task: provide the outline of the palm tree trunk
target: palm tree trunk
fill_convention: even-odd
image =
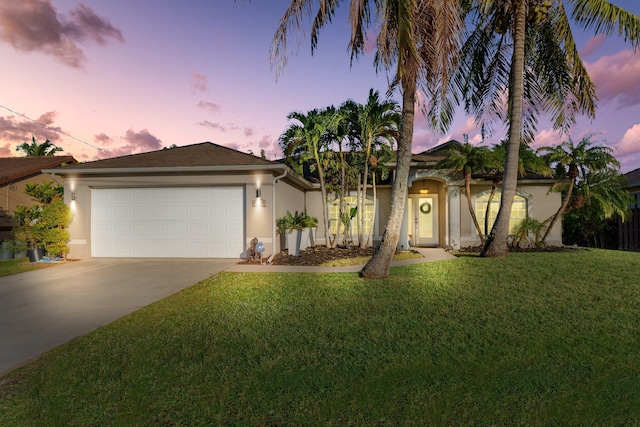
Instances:
[[[371,224],[366,243],[366,248],[373,244],[373,230],[376,216],[377,192],[375,176],[375,171],[372,175],[373,202],[373,212],[371,220]]]
[[[566,196],[558,210],[552,218],[550,223],[545,232],[541,240],[541,244],[546,244],[546,239],[551,230],[554,226],[558,219],[562,217],[562,215],[565,211],[571,198],[573,188],[574,188],[576,177],[571,176]]]
[[[405,72],[412,74],[402,80],[403,97],[402,120],[398,145],[396,173],[392,188],[390,215],[380,244],[370,259],[360,272],[360,276],[364,278],[383,278],[388,276],[392,258],[395,253],[398,244],[408,192],[407,188],[410,166],[414,123],[416,92],[416,77],[414,73],[417,68],[417,63],[405,64]]]
[[[465,172],[464,176],[465,182],[465,187],[466,195],[468,206],[468,208],[478,235],[481,241],[481,244],[484,244],[484,236],[481,229],[479,224],[477,218],[471,199],[471,192],[470,187],[471,175]]]
[[[490,194],[488,198],[487,205],[485,212],[484,227],[484,233],[486,237],[489,233],[488,224],[489,222],[490,210],[495,194],[496,189],[499,182],[495,177],[492,181],[492,186]]]
[[[320,181],[321,193],[322,197],[323,215],[323,221],[324,233],[326,241],[326,245],[328,246],[330,241],[329,226],[328,218],[327,201],[327,195],[325,182],[324,177],[324,173],[319,157],[318,149],[314,149],[314,154],[317,165],[317,168]]]
[[[519,151],[521,142],[524,89],[524,70],[526,15],[526,2],[523,0],[512,3],[516,5],[514,28],[514,43],[511,73],[511,80],[509,88],[509,118],[510,122],[509,139],[505,164],[500,207],[497,217],[491,232],[487,239],[480,255],[484,257],[505,257],[508,252],[508,245],[509,225],[513,200],[515,196],[517,186],[519,163]]]

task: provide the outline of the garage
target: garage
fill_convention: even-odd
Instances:
[[[244,186],[221,186],[217,187],[106,188],[92,188],[91,193],[91,252],[93,257],[198,258],[239,258],[243,251],[244,223]]]

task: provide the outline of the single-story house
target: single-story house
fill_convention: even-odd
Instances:
[[[64,179],[65,201],[70,204],[74,217],[70,229],[70,258],[111,257],[201,257],[243,258],[254,236],[262,242],[267,256],[280,249],[274,221],[288,212],[304,211],[322,221],[322,201],[318,184],[297,174],[283,162],[270,161],[209,142],[79,164],[42,171]],[[463,185],[461,176],[436,170],[432,167],[442,155],[426,151],[413,157],[409,182],[409,197],[399,246],[468,246],[479,243],[461,189]],[[513,211],[514,222],[529,215],[541,220],[550,217],[560,205],[560,194],[547,192],[553,181],[542,179],[521,180]],[[364,211],[376,210],[375,223],[364,226],[373,228],[374,241],[381,239],[389,213],[391,184],[378,186],[376,205],[369,193]],[[486,205],[490,182],[481,179],[473,183],[473,203],[479,208]],[[337,200],[329,203],[331,226],[334,230],[337,223]],[[552,244],[561,244],[561,232],[558,224],[547,241]],[[326,242],[322,227],[318,227],[317,241],[321,244]]]
[[[12,219],[15,207],[20,205],[31,206],[36,203],[31,197],[25,194],[25,185],[32,182],[39,184],[45,181],[52,181],[51,175],[42,173],[41,170],[60,166],[73,164],[78,162],[71,156],[35,156],[31,157],[14,157],[0,158],[0,240],[11,238],[11,231],[16,224]]]

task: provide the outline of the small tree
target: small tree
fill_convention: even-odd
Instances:
[[[54,186],[53,182],[46,181],[41,184],[29,183],[25,186],[25,193],[33,197],[39,204],[31,207],[23,206],[16,206],[15,216],[20,225],[14,229],[14,234],[17,240],[24,242],[30,249],[44,248],[50,256],[62,256],[66,261],[66,256],[69,250],[67,243],[70,238],[67,228],[70,224],[72,217],[70,209],[63,201],[63,186]]]

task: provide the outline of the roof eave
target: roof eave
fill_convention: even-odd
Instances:
[[[134,175],[155,174],[178,173],[228,172],[245,172],[254,171],[267,172],[271,171],[282,172],[287,171],[287,176],[301,185],[310,189],[316,186],[297,174],[289,166],[282,164],[266,164],[264,165],[206,166],[183,166],[161,167],[108,168],[79,169],[67,166],[63,168],[44,169],[40,172],[56,175],[65,176],[73,176],[88,175],[92,176],[103,175]]]

